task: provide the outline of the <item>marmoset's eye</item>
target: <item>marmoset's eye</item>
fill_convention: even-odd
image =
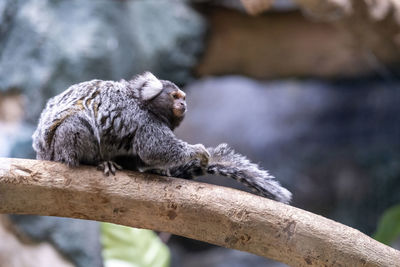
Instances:
[[[177,94],[174,94],[173,97],[174,99],[178,99],[179,98]]]

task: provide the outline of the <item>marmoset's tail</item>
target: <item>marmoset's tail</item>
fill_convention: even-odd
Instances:
[[[197,161],[193,161],[183,166],[171,170],[171,175],[177,177],[189,179],[203,175],[206,173],[220,175],[230,177],[244,184],[260,195],[274,200],[288,204],[290,202],[292,195],[286,188],[282,187],[275,177],[269,174],[267,170],[263,170],[256,164],[251,162],[244,156],[237,153],[226,144],[221,144],[214,148],[207,148],[211,155],[208,167],[204,170]]]
[[[237,153],[226,144],[221,144],[214,148],[208,149],[211,155],[211,159],[206,173],[217,174],[230,177],[244,184],[261,195],[284,203],[289,203],[292,195],[288,190],[281,186],[274,176],[270,175],[267,170],[263,170],[256,164],[251,162],[244,156]]]

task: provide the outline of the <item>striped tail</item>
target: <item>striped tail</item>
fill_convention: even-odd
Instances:
[[[292,195],[286,188],[282,187],[275,177],[269,174],[267,170],[263,170],[256,164],[252,163],[244,156],[237,153],[226,144],[221,144],[214,148],[207,148],[211,155],[208,167],[204,170],[202,169],[197,161],[192,161],[183,166],[178,167],[171,170],[171,175],[177,177],[188,179],[191,179],[206,174],[220,175],[230,177],[247,186],[260,195],[274,200],[288,204],[290,202]]]

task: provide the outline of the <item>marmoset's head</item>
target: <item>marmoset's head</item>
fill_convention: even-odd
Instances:
[[[160,80],[163,86],[163,88],[157,96],[152,99],[148,101],[148,107],[150,111],[167,123],[172,130],[179,126],[182,121],[187,110],[186,98],[186,94],[181,90],[173,83],[169,81],[164,80]]]
[[[186,94],[173,83],[166,80],[160,80],[154,76],[151,72],[146,72],[135,77],[130,83],[134,89],[133,91],[138,93],[136,95],[142,102],[147,109],[159,118],[173,130],[181,123],[187,110],[186,99],[185,101]]]

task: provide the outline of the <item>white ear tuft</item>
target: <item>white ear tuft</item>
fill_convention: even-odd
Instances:
[[[159,80],[150,72],[146,72],[141,75],[137,76],[137,77],[134,82],[137,87],[138,87],[140,91],[140,95],[143,101],[144,100],[149,100],[153,98],[159,94],[162,90],[163,86],[160,80]]]

